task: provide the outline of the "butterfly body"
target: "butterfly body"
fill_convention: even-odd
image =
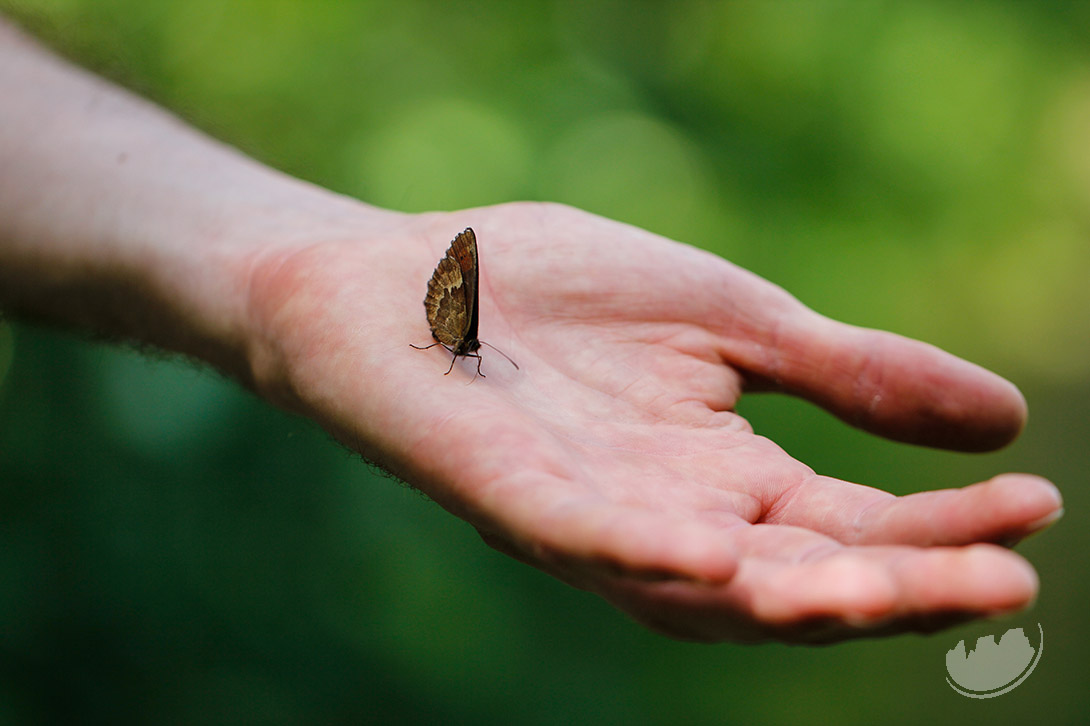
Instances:
[[[420,349],[441,345],[454,355],[448,375],[458,357],[472,357],[477,359],[477,373],[483,377],[480,371],[481,357],[477,352],[483,343],[478,339],[479,305],[478,282],[479,276],[477,244],[475,234],[470,227],[457,235],[436,268],[429,282],[424,304],[427,318],[435,343]]]

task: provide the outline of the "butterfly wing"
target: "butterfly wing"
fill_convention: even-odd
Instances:
[[[469,350],[475,350],[478,336],[479,303],[478,286],[479,268],[477,247],[475,234],[471,228],[467,228],[452,241],[451,247],[460,267],[463,280],[468,321],[463,337],[466,342],[474,347]]]
[[[471,229],[467,229],[456,237],[437,266],[428,284],[428,289],[424,302],[428,321],[434,339],[461,355],[476,348],[477,324],[477,253],[475,237]]]

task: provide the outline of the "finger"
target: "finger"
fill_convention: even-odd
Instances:
[[[770,325],[763,346],[739,349],[737,363],[748,372],[749,390],[773,389],[793,393],[820,405],[851,425],[895,440],[956,450],[977,451],[996,449],[1012,441],[1023,428],[1027,411],[1024,399],[1014,385],[987,370],[924,343],[885,332],[859,328],[831,321],[800,306],[781,313]]]
[[[610,596],[642,621],[675,637],[710,641],[726,639],[747,641],[828,642],[911,631],[929,631],[963,621],[1023,609],[1035,599],[1039,582],[1033,569],[1016,554],[992,545],[975,545],[963,548],[847,547],[816,559],[796,562],[759,557],[743,558],[734,579],[719,588],[701,588],[679,582],[630,584]]]
[[[859,543],[895,543],[959,545],[975,542],[991,542],[1012,545],[1029,535],[1046,528],[1063,515],[1063,505],[1059,491],[1050,483],[1038,477],[1027,475],[1004,475],[965,488],[922,492],[882,502],[862,512],[855,523]]]
[[[924,492],[898,497],[883,491],[827,477],[815,476],[801,483],[781,498],[762,519],[766,522],[788,524],[820,532],[845,544],[904,544],[920,546],[969,544],[975,542],[1013,543],[1048,526],[1062,515],[1062,499],[1056,487],[1046,480],[1031,475],[1007,474],[963,488]]]
[[[952,611],[986,613],[1004,612],[1027,606],[1037,592],[1037,575],[1020,556],[992,545],[975,545],[961,548],[928,548],[880,547],[844,548],[829,556],[812,561],[777,566],[759,560],[751,566],[743,565],[728,587],[752,604],[753,613],[759,620],[772,624],[785,624],[830,616],[858,626],[877,626],[892,618]]]

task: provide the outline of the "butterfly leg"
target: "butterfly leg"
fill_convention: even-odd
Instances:
[[[447,372],[443,375],[449,375],[458,356],[449,346],[440,342],[436,342],[426,346],[417,346],[411,343],[409,347],[419,350],[427,350],[438,345],[441,345],[453,355],[452,360]]]
[[[470,353],[465,357],[473,357],[477,359],[477,369],[476,373],[481,377],[487,377],[480,370],[482,360],[483,360],[479,353]]]

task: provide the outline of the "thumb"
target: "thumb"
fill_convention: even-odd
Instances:
[[[997,375],[928,344],[886,332],[855,327],[825,318],[800,305],[780,310],[761,353],[735,363],[746,372],[746,390],[773,390],[791,393],[818,404],[851,425],[898,441],[965,451],[987,451],[1005,446],[1019,434],[1026,420],[1026,402],[1015,386]]]

